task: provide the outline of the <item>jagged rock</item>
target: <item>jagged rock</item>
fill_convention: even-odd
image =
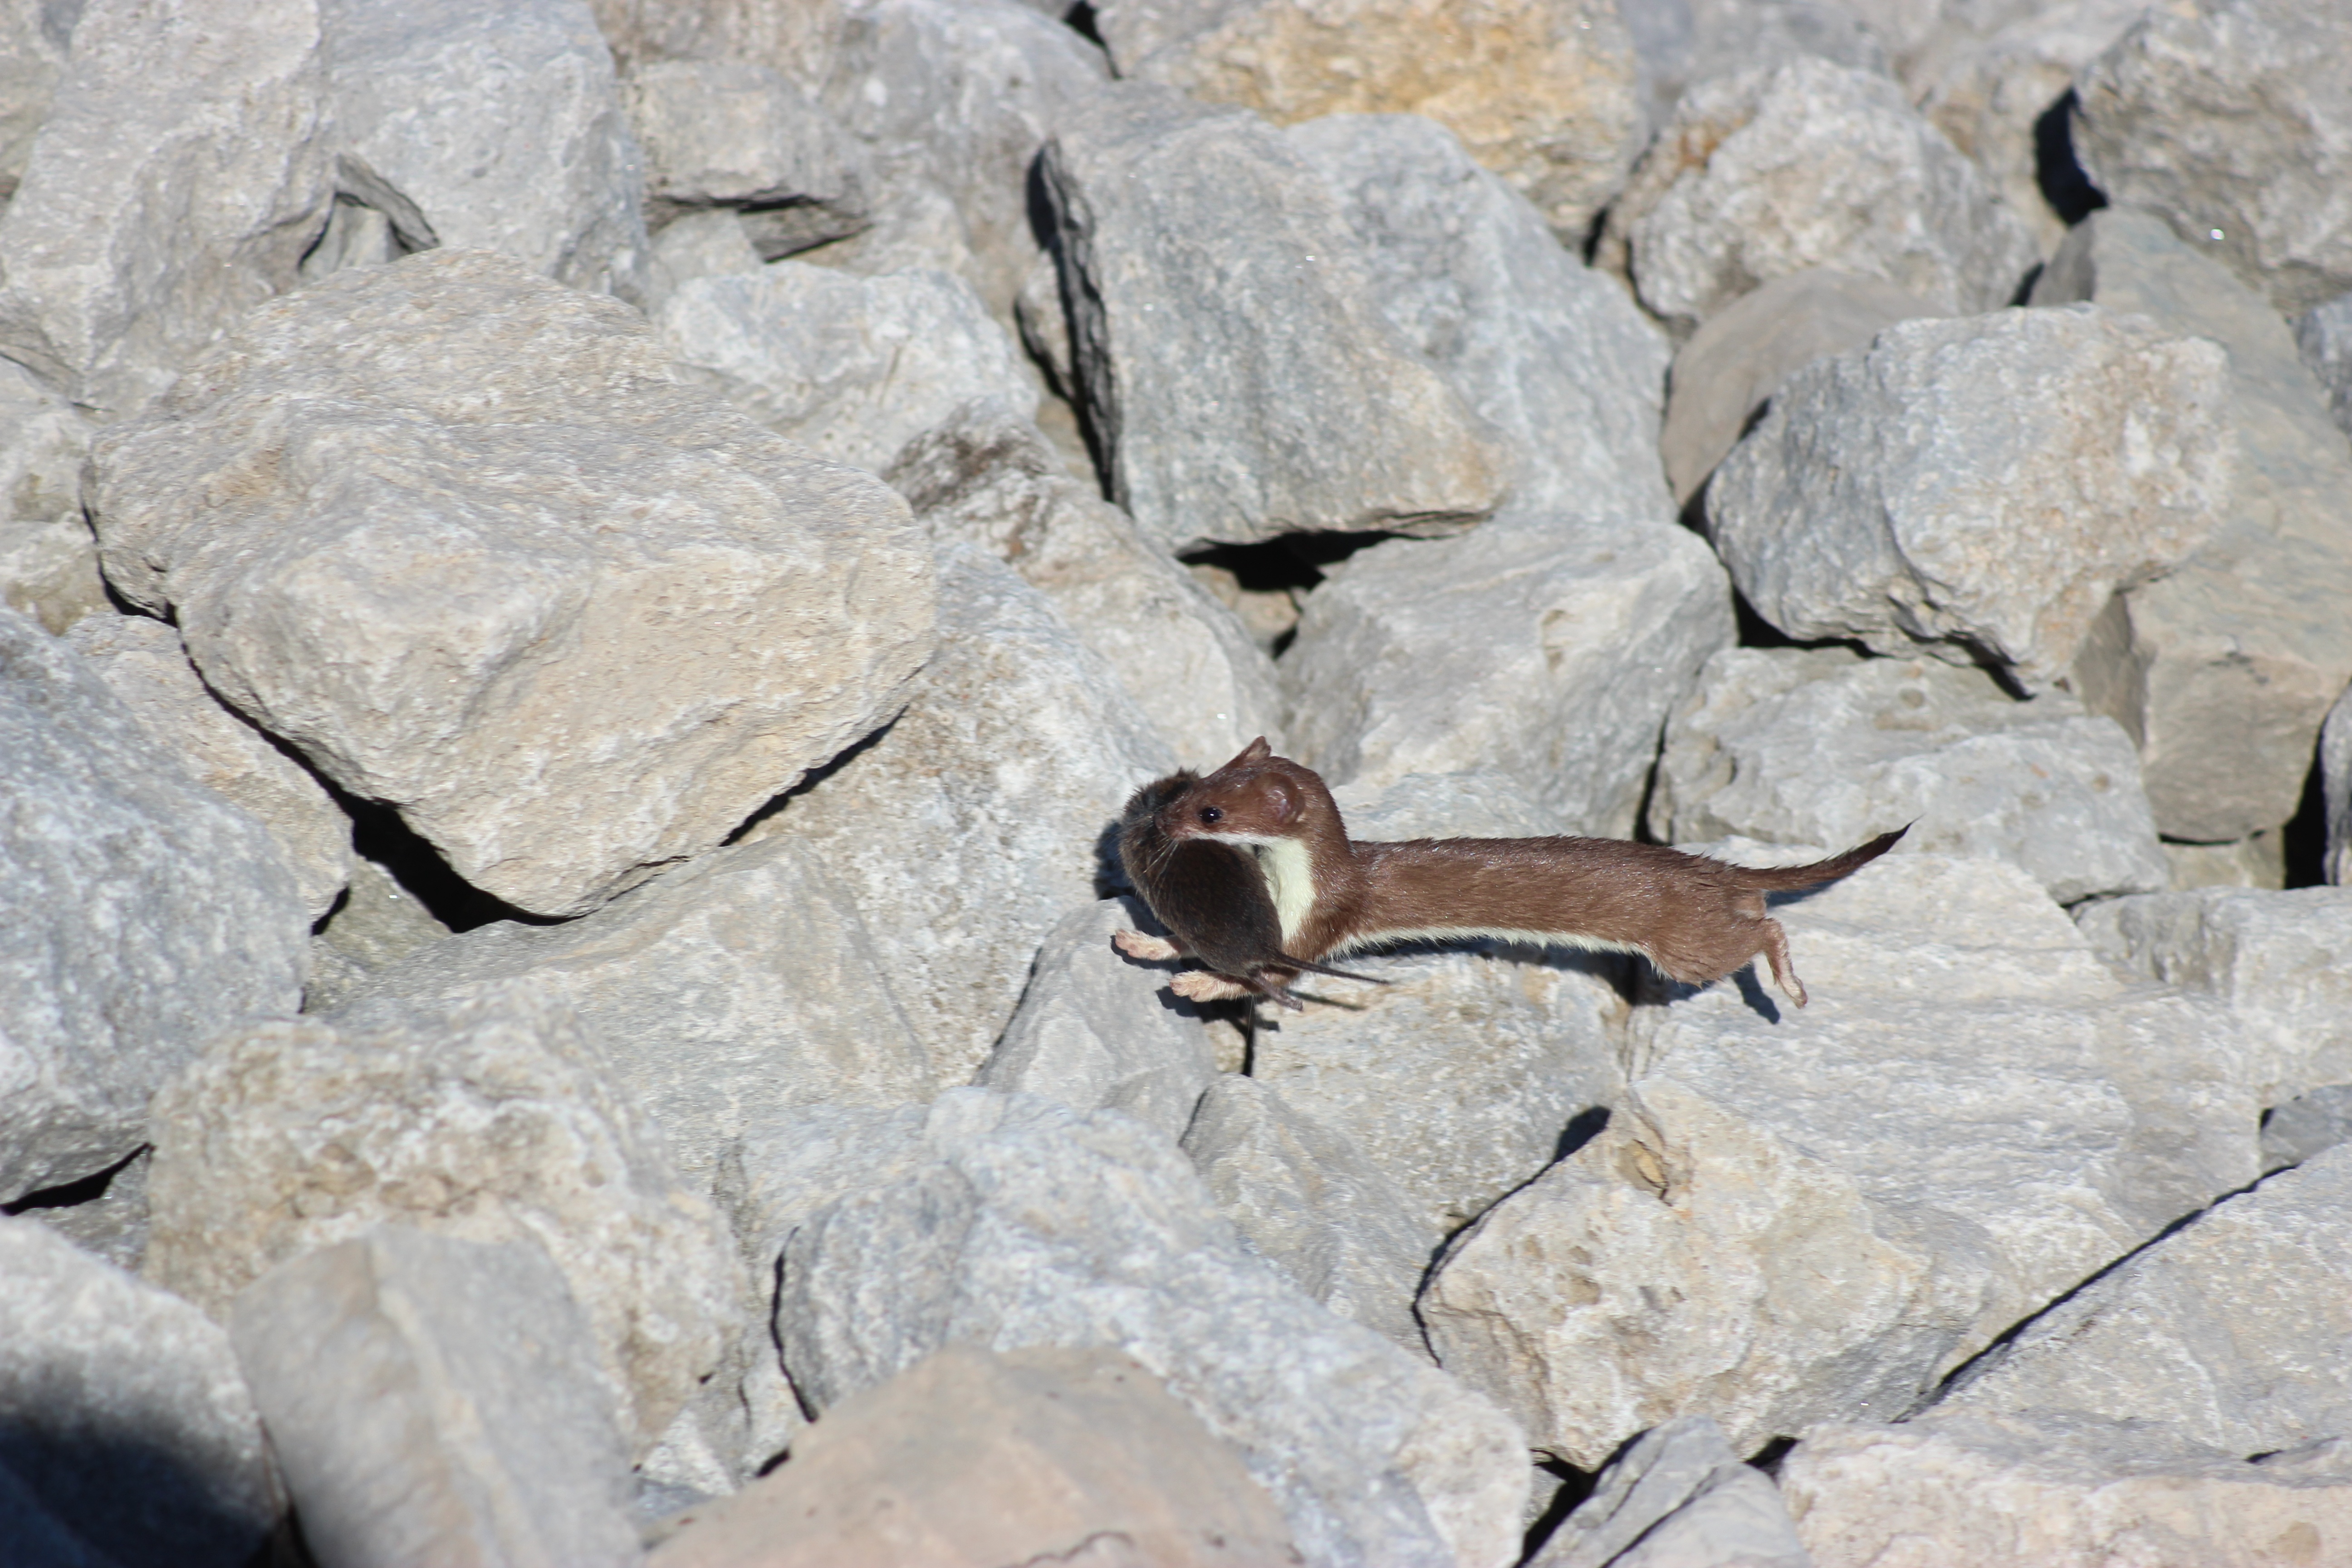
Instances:
[[[2156,8],[2084,70],[2077,81],[2073,141],[2086,174],[2109,200],[2156,210],[2289,317],[2352,288],[2352,208],[2343,195],[2352,166],[2352,10],[2338,0],[2226,0],[2209,7]]]
[[[30,372],[9,361],[0,360],[0,510],[6,512],[0,523],[53,520],[80,511],[80,473],[91,435],[90,423],[69,404],[43,385]]]
[[[2004,859],[2025,869],[2061,904],[2094,897],[2165,890],[2168,874],[2129,738],[2108,717],[2088,715],[2069,693],[2053,690],[2024,703],[2011,699],[1983,671],[1916,659],[1868,659],[1846,649],[1737,649],[1716,654],[1702,673],[1699,691],[1669,723],[1648,809],[1649,830],[1664,843],[1706,842],[1735,836],[1769,842],[1846,847],[1907,823],[1911,827],[1898,851]]]
[[[1693,1415],[1664,1423],[1639,1437],[1597,1478],[1592,1490],[1529,1561],[1528,1568],[1813,1568],[1775,1486],[1763,1473],[1740,1462],[1711,1417]]]
[[[62,636],[79,619],[110,608],[99,566],[96,541],[78,510],[48,521],[0,522],[0,604],[36,621],[50,634]]]
[[[676,379],[650,329],[624,304],[565,289],[493,253],[439,250],[327,279],[255,314],[149,418],[107,431],[93,456],[95,513],[110,578],[134,603],[174,616],[209,687],[353,795],[390,803],[475,886],[536,913],[583,913],[667,864],[716,846],[761,804],[887,718],[929,647],[932,563],[905,506],[875,479],[814,458]],[[189,493],[217,494],[219,505],[190,510]]]
[[[1616,6],[1590,0],[1486,0],[1438,6],[1414,0],[1346,0],[1338,5],[1302,0],[1108,0],[1095,8],[1095,21],[1121,77],[1168,83],[1196,99],[1246,107],[1284,126],[1339,114],[1407,113],[1428,117],[1459,136],[1476,160],[1529,199],[1565,243],[1580,246],[1594,216],[1619,187],[1642,144],[1633,41]]]
[[[1502,498],[1505,477],[1479,424],[1435,371],[1419,361],[1382,314],[1342,215],[1321,179],[1281,134],[1247,112],[1197,105],[1167,89],[1138,82],[1102,91],[1064,120],[1038,165],[1051,210],[1081,397],[1113,497],[1155,541],[1171,551],[1195,542],[1247,542],[1297,530],[1451,532],[1487,516]]]
[[[2262,1153],[2264,1173],[2301,1163],[2327,1150],[2352,1141],[2352,1083],[2337,1083],[2313,1089],[2270,1110],[2264,1116],[2262,1128]]]
[[[1610,212],[1600,252],[1602,263],[1630,277],[1648,309],[1685,333],[1741,295],[1775,278],[1822,266],[1886,279],[1944,312],[1979,311],[2007,304],[2039,253],[2031,233],[1969,161],[1912,109],[1897,84],[1879,75],[1801,56],[1700,85],[1685,96]]]
[[[0,1468],[89,1555],[82,1559],[46,1556],[2,1503],[0,1531],[13,1561],[124,1568],[241,1568],[259,1549],[283,1508],[251,1397],[226,1333],[190,1304],[84,1252],[28,1217],[0,1219]]]
[[[90,0],[73,25],[70,58],[0,228],[0,349],[101,420],[136,414],[247,309],[295,284],[299,261],[325,221],[332,190],[318,0],[192,0],[173,11],[173,26],[142,0]]]
[[[145,728],[152,746],[174,759],[192,778],[257,817],[279,841],[312,922],[324,916],[344,889],[352,858],[350,820],[315,779],[207,692],[188,660],[177,631],[159,621],[135,616],[91,615],[78,623],[66,638]]]
[[[1696,85],[1761,65],[1776,65],[1801,55],[1811,55],[1860,70],[1885,73],[1889,66],[1885,44],[1848,6],[1832,0],[1692,0],[1685,5],[1622,6],[1637,56],[1646,137],[1666,123],[1685,91]]]
[[[388,1563],[560,1563],[587,1568],[632,1568],[643,1560],[625,1508],[628,1464],[618,1424],[625,1400],[597,1364],[588,1322],[545,1252],[528,1239],[485,1245],[388,1224],[281,1262],[237,1296],[230,1321],[238,1360],[268,1429],[310,1553],[321,1568],[362,1568]]]
[[[344,899],[312,939],[310,976],[304,994],[304,1011],[314,1015],[331,1011],[376,971],[449,934],[449,928],[380,863],[354,854]]]
[[[1365,1328],[1333,1318],[1245,1247],[1220,1217],[1184,1156],[1164,1137],[1112,1110],[1084,1117],[1033,1098],[959,1089],[923,1110],[873,1126],[786,1206],[771,1207],[741,1229],[783,1253],[775,1328],[794,1387],[820,1413],[959,1340],[992,1349],[1116,1347],[1137,1358],[1216,1435],[1239,1448],[1250,1475],[1275,1495],[1306,1563],[1463,1564],[1496,1568],[1515,1560],[1528,1473],[1519,1435],[1495,1407]]]
[[[998,1354],[972,1344],[950,1344],[885,1383],[841,1400],[793,1450],[789,1461],[735,1497],[667,1521],[653,1568],[878,1568],[913,1561],[951,1568],[1109,1557],[1179,1568],[1297,1562],[1279,1511],[1238,1460],[1136,1360],[1112,1349],[1023,1349]]]
[[[2211,258],[2196,254],[2150,215],[2110,208],[2078,227],[2034,288],[2035,305],[2089,300],[2106,309],[2148,316],[2168,333],[2193,333],[2223,345],[2231,370],[2223,409],[2238,455],[2213,536],[2177,569],[2112,603],[2074,663],[2073,684],[2093,709],[2116,717],[2138,742],[2159,827],[2171,837],[2225,842],[2279,826],[2296,813],[2324,713],[2352,677],[2352,627],[2340,610],[2352,590],[2352,534],[2344,527],[2341,497],[2352,489],[2352,453],[2276,313]]]
[[[2237,458],[2225,356],[2215,344],[2091,306],[1895,323],[1864,352],[1817,361],[1785,382],[1762,420],[1717,469],[1706,490],[1709,532],[1741,593],[1776,628],[1799,640],[1857,637],[1883,654],[1928,652],[1954,662],[1988,661],[2027,690],[2043,690],[2066,672],[2114,589],[2145,582],[2186,559],[2221,521]]]
[[[958,544],[941,548],[939,647],[898,720],[871,744],[750,830],[746,841],[788,837],[816,855],[863,919],[885,973],[940,1084],[969,1081],[1013,1015],[1040,940],[1071,908],[1094,900],[1101,843],[1129,792],[1172,768],[1174,760],[1105,664],[1077,638],[1049,601],[996,560]]]
[[[922,270],[866,279],[787,260],[764,267],[756,274],[705,277],[680,285],[656,313],[656,325],[668,350],[753,418],[826,458],[877,474],[887,468],[909,441],[943,424],[967,404],[995,399],[1024,419],[1034,414],[1036,393],[1020,371],[1013,345],[967,284],[946,273]]]
[[[527,0],[488,7],[459,0],[320,0],[340,196],[381,211],[396,239],[395,255],[440,246],[496,250],[567,285],[644,303],[648,287],[648,247],[641,205],[646,169],[624,113],[609,52],[583,0]]]
[[[537,985],[489,984],[446,1002],[382,1001],[320,1021],[275,1021],[227,1035],[158,1095],[154,1113],[153,1224],[145,1273],[220,1317],[245,1288],[284,1260],[393,1222],[475,1242],[536,1241],[552,1258],[593,1331],[598,1363],[625,1394],[624,1426],[649,1443],[718,1359],[722,1336],[741,1312],[739,1268],[709,1205],[677,1183],[654,1127],[618,1090],[604,1055],[567,1008]]]
[[[2337,426],[2352,436],[2352,292],[2309,310],[2294,322],[2297,347],[2305,365],[2321,384],[2328,399],[2329,411]]]
[[[858,232],[870,221],[864,156],[845,132],[803,90],[772,68],[738,60],[682,60],[645,64],[623,83],[623,98],[646,167],[646,198],[651,222],[663,226],[691,214],[717,209],[740,213],[740,223],[757,229],[763,258],[771,260]]]
[[[292,1012],[303,981],[309,919],[286,853],[262,825],[197,783],[159,749],[137,719],[79,656],[17,612],[0,607],[0,994],[9,998],[0,1047],[0,1202],[106,1170],[145,1142],[148,1099],[215,1034],[251,1015]]]

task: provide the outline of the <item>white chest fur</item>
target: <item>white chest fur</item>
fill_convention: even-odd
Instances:
[[[1315,893],[1310,857],[1305,842],[1292,837],[1257,840],[1253,847],[1278,918],[1285,948],[1291,944],[1314,904]]]

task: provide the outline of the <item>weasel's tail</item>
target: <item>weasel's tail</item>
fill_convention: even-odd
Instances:
[[[1891,849],[1908,832],[1908,824],[1903,828],[1884,834],[1853,849],[1835,857],[1806,865],[1776,868],[1739,868],[1739,879],[1742,886],[1762,891],[1802,889],[1820,886],[1843,879]]]

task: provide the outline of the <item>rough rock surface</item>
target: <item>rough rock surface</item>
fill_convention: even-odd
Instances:
[[[216,1033],[250,1015],[293,1012],[302,985],[310,921],[287,855],[261,823],[198,784],[158,748],[132,712],[68,647],[16,611],[0,608],[0,1201],[103,1171],[143,1143],[149,1097]]]
[[[1804,54],[1867,71],[1885,72],[1889,68],[1886,42],[1851,6],[1830,0],[1688,0],[1687,5],[1622,6],[1636,50],[1646,133],[1653,133],[1667,122],[1683,94],[1693,86],[1759,66],[1775,65]]]
[[[39,1552],[5,1504],[0,1504],[12,1558],[125,1568],[241,1568],[261,1546],[282,1508],[256,1410],[226,1333],[189,1303],[89,1255],[30,1218],[0,1218],[0,1467],[89,1553],[53,1559]]]
[[[2318,764],[2322,786],[2325,840],[2323,868],[2326,883],[2334,886],[2352,885],[2352,686],[2347,686],[2346,695],[2338,699],[2323,725]]]
[[[1244,106],[1284,126],[1339,114],[1402,112],[1427,117],[1457,135],[1475,158],[1531,200],[1565,244],[1580,245],[1594,217],[1618,188],[1641,146],[1633,42],[1615,6],[1589,0],[1355,0],[1319,5],[1311,0],[1108,0],[1095,9],[1096,23],[1121,76],[1167,83],[1203,100]]]
[[[46,521],[0,522],[0,604],[34,619],[49,633],[61,636],[82,617],[110,608],[99,568],[96,542],[79,510]]]
[[[1297,530],[1453,532],[1491,513],[1504,493],[1499,455],[1446,382],[1415,355],[1377,308],[1347,226],[1321,179],[1279,132],[1246,112],[1202,107],[1166,89],[1139,82],[1103,91],[1065,120],[1038,165],[1050,209],[1083,410],[1112,496],[1165,548],[1198,542],[1247,542]]]
[[[48,389],[28,371],[13,362],[0,360],[0,510],[5,510],[5,521],[47,521],[79,512],[81,470],[91,432],[89,423],[72,405]]]
[[[449,929],[383,865],[361,856],[353,856],[344,899],[312,940],[310,977],[304,992],[303,1011],[314,1014],[331,1011],[378,970],[449,934]]]
[[[1538,805],[1527,785],[1498,770],[1476,769],[1451,773],[1409,775],[1380,788],[1354,783],[1335,787],[1332,793],[1352,839],[1381,840],[1454,837],[1517,837],[1551,836],[1565,831],[1559,821]]]
[[[1898,852],[2002,858],[2025,869],[2061,904],[2107,895],[2164,891],[2168,875],[2130,740],[2110,718],[2088,715],[2070,694],[2054,690],[2021,703],[1981,671],[1918,659],[1869,659],[1844,649],[1737,649],[1717,653],[1702,673],[1699,692],[1670,721],[1648,808],[1648,827],[1664,843],[1707,842],[1733,836],[1769,842],[1849,847],[1883,831],[1911,825]]]
[[[2316,1089],[2273,1108],[2263,1119],[2262,1152],[2264,1173],[2301,1163],[2326,1151],[2352,1141],[2352,1083],[2336,1083]]]
[[[1528,1568],[1813,1568],[1777,1489],[1767,1475],[1738,1461],[1712,1418],[1696,1415],[1668,1421],[1636,1438],[1596,1479],[1591,1494],[1573,1510],[1529,1563]]]
[[[1882,331],[1868,351],[1818,361],[1786,382],[1761,422],[1720,466],[1706,492],[1709,531],[1741,593],[1768,622],[1798,640],[1857,637],[1882,653],[1930,651],[1957,662],[1989,660],[2028,690],[2044,689],[2065,672],[2114,590],[2141,583],[2186,559],[2221,522],[2237,460],[2225,355],[2215,344],[2089,306],[1899,323]]]
[[[236,1354],[268,1430],[309,1551],[322,1568],[358,1568],[389,1563],[548,1563],[591,1568],[632,1568],[643,1560],[625,1507],[628,1460],[618,1423],[625,1401],[600,1368],[588,1322],[545,1252],[530,1239],[488,1245],[387,1224],[282,1261],[236,1297],[230,1317]]]
[[[0,220],[0,350],[103,420],[135,414],[247,309],[294,285],[299,260],[326,220],[331,188],[319,4],[310,0],[92,0],[73,25],[70,57],[21,181]]]
[[[933,608],[930,557],[902,503],[876,480],[814,458],[676,380],[649,328],[625,305],[562,289],[502,256],[441,250],[331,279],[255,314],[147,420],[109,430],[93,458],[100,537],[116,589],[159,615],[169,605],[209,687],[354,795],[389,802],[474,885],[535,913],[581,914],[669,862],[716,846],[762,802],[887,718],[928,649]],[[221,503],[194,512],[182,500],[201,491]]]
[[[622,87],[625,104],[646,163],[646,197],[651,221],[665,226],[690,214],[722,210],[757,230],[767,260],[856,233],[868,225],[868,174],[861,149],[798,86],[768,67],[729,59],[650,62],[633,72]]]
[[[159,1095],[154,1113],[153,1229],[144,1271],[218,1316],[246,1287],[284,1259],[392,1222],[476,1242],[535,1241],[551,1256],[590,1321],[601,1366],[625,1392],[624,1426],[649,1442],[718,1359],[720,1338],[740,1313],[737,1264],[709,1205],[677,1183],[656,1131],[615,1088],[602,1054],[562,1005],[530,984],[509,982],[440,1005],[388,1001],[341,1014],[334,1025],[296,1020],[260,1025],[224,1037]]]
[[[47,114],[70,50],[71,31],[79,16],[64,5],[15,5],[0,14],[0,195],[12,195],[26,166],[37,132]]]
[[[2331,415],[2338,427],[2352,435],[2352,292],[2314,308],[2294,321],[2297,347],[2305,365],[2325,388]]]

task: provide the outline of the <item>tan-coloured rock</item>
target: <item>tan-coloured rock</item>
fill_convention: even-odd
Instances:
[[[740,60],[680,60],[644,64],[623,82],[623,98],[646,165],[646,194],[650,220],[662,227],[692,212],[735,211],[759,229],[770,260],[856,232],[868,223],[866,161],[843,131],[798,87],[774,69]]]
[[[38,622],[50,635],[62,636],[79,619],[111,608],[99,567],[97,545],[87,522],[77,510],[47,521],[0,522],[0,603]]]

